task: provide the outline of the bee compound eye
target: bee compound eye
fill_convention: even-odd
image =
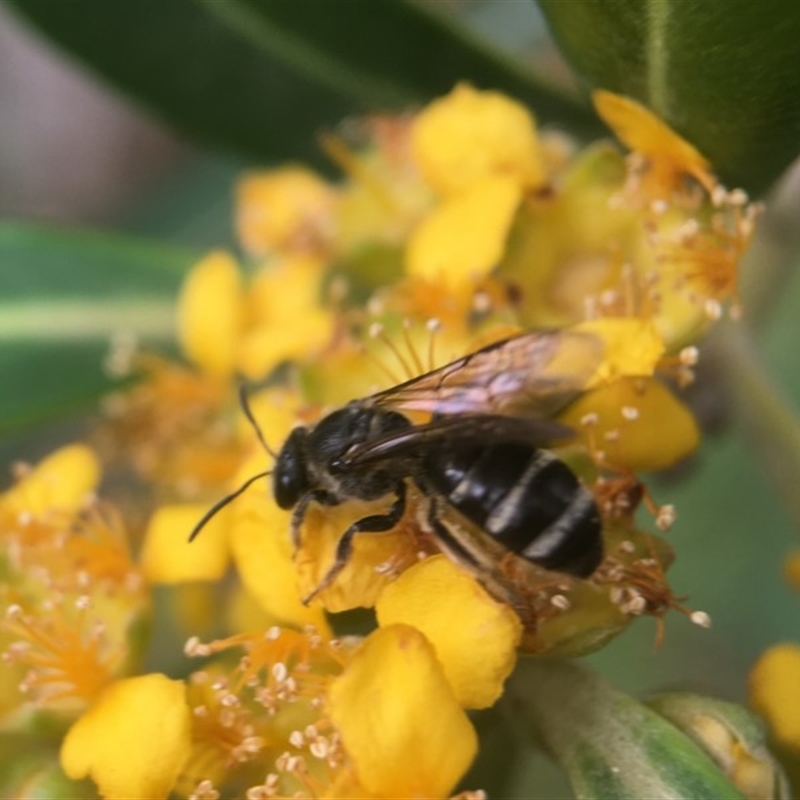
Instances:
[[[284,509],[292,508],[297,503],[302,492],[302,488],[299,480],[299,476],[290,472],[277,470],[274,474],[273,487],[274,498],[278,506]]]
[[[273,474],[273,494],[276,502],[282,509],[289,509],[296,505],[300,498],[308,489],[308,478],[302,444],[305,434],[304,428],[296,428],[285,443],[278,456]]]

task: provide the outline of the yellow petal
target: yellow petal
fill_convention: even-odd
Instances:
[[[90,495],[96,490],[101,474],[99,459],[92,449],[80,444],[73,444],[61,448],[44,459],[0,497],[0,510],[12,515],[24,513],[36,516],[51,511],[71,513],[80,509]]]
[[[196,581],[219,581],[227,570],[229,559],[227,532],[231,518],[231,508],[223,509],[211,518],[192,542],[188,542],[188,537],[209,508],[209,504],[180,504],[160,507],[153,515],[147,529],[141,555],[141,562],[144,573],[151,582],[172,584]]]
[[[522,623],[510,607],[493,599],[477,581],[443,556],[434,556],[410,568],[383,591],[376,605],[377,618],[381,627],[403,622],[421,631],[434,647],[445,674],[460,704],[467,708],[483,708],[492,705],[502,693],[503,684],[516,662],[516,649],[522,634]]]
[[[505,249],[507,236],[522,195],[520,188],[513,178],[491,176],[472,184],[469,189],[449,199],[425,218],[411,235],[406,252],[406,270],[409,275],[443,283],[454,288],[468,286],[477,279],[484,277],[497,266]]]
[[[621,141],[632,150],[655,162],[663,162],[668,169],[688,173],[705,186],[712,187],[716,183],[710,171],[709,163],[696,148],[676,133],[650,110],[634,100],[602,90],[593,92],[593,100],[596,110]]]
[[[545,182],[534,119],[524,106],[497,92],[480,91],[462,83],[448,95],[429,104],[415,119],[412,132],[412,144],[416,160],[426,180],[440,194],[449,194],[460,191],[492,175],[508,176],[520,187],[535,187]]]
[[[299,627],[308,624],[315,624],[319,630],[328,630],[324,615],[320,607],[306,607],[300,601],[297,572],[294,565],[290,537],[291,512],[280,509],[260,484],[256,485],[236,501],[234,509],[234,520],[230,536],[230,543],[234,561],[245,589],[275,623]]]
[[[297,314],[293,322],[273,323],[264,324],[249,332],[243,339],[238,360],[238,367],[247,378],[255,380],[265,377],[276,367],[284,361],[296,359],[312,358],[331,340],[335,327],[335,320],[331,313],[320,308],[311,308]]]
[[[208,255],[191,270],[182,286],[178,303],[178,337],[182,348],[188,359],[212,376],[226,377],[231,374],[235,366],[236,347],[241,335],[244,318],[242,281],[235,259],[229,254],[219,250]]]
[[[310,170],[297,166],[286,166],[281,168],[248,175],[239,184],[237,192],[236,222],[238,235],[245,250],[256,255],[263,255],[275,250],[306,250],[319,248],[330,236],[335,193],[323,180]]]
[[[635,318],[602,318],[575,325],[574,330],[588,332],[600,338],[605,346],[604,359],[590,383],[591,387],[619,377],[636,376],[651,376],[664,353],[664,345],[658,330],[651,320]]]
[[[456,699],[431,646],[422,634],[409,626],[394,625],[376,631],[367,638],[347,668],[331,685],[328,697],[328,710],[352,762],[359,781],[374,798],[446,798],[469,766],[477,751],[477,739],[474,729]]]
[[[790,643],[784,643],[769,648],[757,661],[750,674],[750,696],[751,704],[758,713],[765,718],[774,736],[778,742],[796,753],[800,753],[800,646]]]
[[[324,275],[325,260],[318,256],[308,254],[286,256],[272,262],[254,275],[248,294],[248,305],[253,324],[257,325],[261,322],[278,325],[289,323],[296,324],[299,317],[318,307],[322,291],[321,286]]]
[[[657,470],[666,468],[692,453],[698,447],[700,435],[695,418],[687,406],[678,399],[657,379],[621,378],[613,382],[587,393],[574,402],[559,419],[583,435],[590,449],[603,452],[607,463],[616,467],[637,471]]]
[[[134,798],[166,798],[190,752],[191,716],[186,700],[185,685],[180,681],[172,681],[159,673],[116,682],[106,689],[93,706],[74,724],[65,737],[61,750],[61,763],[68,776],[75,779],[92,776],[105,800],[130,800]]]

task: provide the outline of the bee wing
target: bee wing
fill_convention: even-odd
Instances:
[[[551,420],[536,418],[524,418],[496,415],[468,415],[461,416],[446,416],[435,419],[429,423],[400,430],[386,437],[354,446],[342,459],[344,467],[359,466],[388,459],[418,458],[434,447],[456,442],[461,446],[473,444],[495,444],[505,442],[525,442],[536,448],[575,436],[573,429]]]
[[[545,330],[530,332],[494,343],[437,369],[372,396],[365,402],[402,411],[417,411],[440,415],[481,414],[519,416],[551,416],[559,412],[582,392],[603,358],[604,347],[601,341],[590,333],[562,330]]]

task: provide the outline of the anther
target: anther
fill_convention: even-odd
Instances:
[[[639,419],[639,411],[637,408],[630,406],[623,406],[621,411],[623,418],[629,421],[633,421]]]
[[[694,624],[706,629],[710,628],[712,623],[710,616],[705,611],[694,611],[689,616],[690,621]]]
[[[550,602],[554,607],[559,609],[563,611],[568,611],[571,607],[571,602],[565,595],[561,594],[555,594],[550,598]]]
[[[669,530],[675,522],[677,517],[675,506],[667,503],[659,508],[656,518],[656,525],[663,533]]]

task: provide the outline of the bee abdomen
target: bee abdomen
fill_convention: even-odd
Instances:
[[[449,503],[464,516],[511,551],[545,568],[585,577],[593,572],[602,558],[602,523],[594,497],[581,483],[569,467],[549,452],[513,442],[478,448],[466,448],[443,459],[433,458],[427,473]]]

